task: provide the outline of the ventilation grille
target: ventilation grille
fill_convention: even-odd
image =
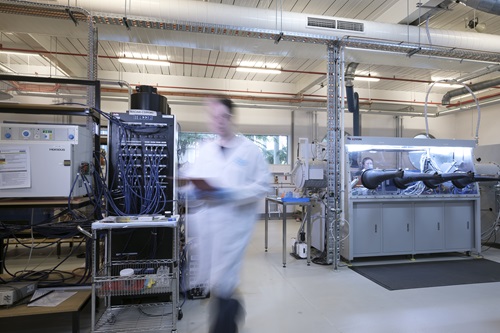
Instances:
[[[321,18],[308,17],[308,21],[307,26],[310,27],[330,29],[343,30],[349,31],[364,32],[364,24],[362,23],[346,21],[325,19]]]
[[[307,26],[324,28],[333,29],[337,28],[336,27],[336,21],[334,20],[332,20],[317,18],[308,17],[308,22]]]
[[[364,32],[364,24],[362,23],[353,22],[345,21],[339,21],[341,20],[337,21],[338,26],[336,27],[340,30],[346,30],[360,32]]]

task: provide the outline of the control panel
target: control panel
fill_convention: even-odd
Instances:
[[[45,125],[23,124],[0,124],[0,141],[16,141],[16,140],[33,142],[34,141],[44,142],[61,141],[72,142],[76,144],[78,143],[78,132],[79,128],[78,126],[56,125]]]

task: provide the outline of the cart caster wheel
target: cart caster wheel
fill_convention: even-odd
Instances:
[[[179,309],[178,312],[177,319],[180,320],[183,318],[183,313],[181,309]]]

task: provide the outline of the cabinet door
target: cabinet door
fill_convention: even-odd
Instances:
[[[383,227],[382,240],[382,251],[386,254],[405,254],[412,253],[413,249],[413,208],[411,202],[402,202],[400,203],[386,203],[382,204],[382,223]]]
[[[474,207],[473,202],[467,201],[459,201],[455,202],[449,202],[444,204],[445,228],[446,233],[445,244],[447,250],[470,250],[473,248],[474,222]]]
[[[445,245],[444,236],[444,210],[443,203],[439,202],[427,202],[423,203],[414,203],[414,210],[415,250],[419,252],[424,252],[428,251],[431,252],[435,250],[443,250]]]
[[[353,211],[353,251],[355,256],[367,256],[381,253],[381,204],[377,203],[355,203]]]

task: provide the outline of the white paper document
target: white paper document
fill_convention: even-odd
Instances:
[[[72,296],[76,294],[76,292],[70,291],[60,291],[40,290],[36,290],[32,297],[28,306],[34,306],[53,307],[57,306]]]
[[[28,146],[0,146],[0,189],[19,188],[27,188],[31,187],[30,151]]]

